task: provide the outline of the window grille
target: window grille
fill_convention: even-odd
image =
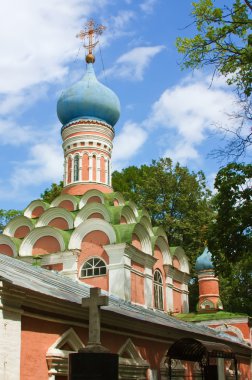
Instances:
[[[79,155],[76,155],[74,158],[74,181],[78,181],[79,179]]]
[[[92,258],[85,262],[81,270],[81,277],[92,277],[97,276],[106,275],[107,271],[106,264],[104,261],[99,258]]]
[[[154,307],[157,309],[163,310],[164,309],[163,298],[163,281],[161,272],[158,270],[157,269],[154,273]]]

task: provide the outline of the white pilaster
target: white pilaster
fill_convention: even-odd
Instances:
[[[105,182],[108,186],[109,185],[109,181],[108,174],[109,174],[108,169],[108,162],[109,162],[107,158],[105,160]]]
[[[130,301],[131,299],[131,261],[129,257],[125,252],[126,244],[118,244],[116,245],[108,245],[104,247],[109,257],[109,267],[108,265],[109,273],[109,292],[125,300]]]
[[[20,379],[20,366],[21,344],[21,310],[18,306],[17,308],[3,305],[2,296],[1,295],[0,304],[0,378],[3,380],[15,380]],[[3,283],[0,281],[0,287],[3,288]]]
[[[145,306],[151,308],[153,307],[153,281],[152,268],[145,267],[144,278],[144,292],[145,302]]]
[[[92,155],[89,155],[88,160],[89,158],[89,167],[88,165],[89,173],[89,181],[92,181],[93,179],[93,172],[92,174],[93,166]]]
[[[97,156],[96,167],[96,181],[99,182],[100,182],[101,175],[100,174],[101,169],[100,166],[100,158],[101,160],[100,156]]]
[[[183,283],[181,287],[182,293],[182,312],[184,313],[188,313],[189,311],[189,306],[188,293],[189,295],[188,289],[188,285],[184,283]]]

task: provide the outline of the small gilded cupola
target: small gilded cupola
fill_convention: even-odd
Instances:
[[[102,26],[95,26],[93,19],[87,23],[84,30],[80,32],[78,36],[89,43],[82,45],[89,50],[86,59],[86,71],[83,77],[69,88],[63,91],[57,103],[57,111],[58,117],[62,125],[62,133],[64,156],[64,186],[63,193],[77,195],[81,195],[92,188],[105,192],[111,192],[111,158],[113,145],[114,131],[114,127],[120,116],[120,103],[116,94],[110,89],[97,80],[93,66],[95,61],[93,50],[98,41],[94,42],[95,36],[102,33],[105,28]]]

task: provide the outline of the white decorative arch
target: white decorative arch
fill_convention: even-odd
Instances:
[[[34,200],[28,205],[24,212],[24,216],[28,218],[32,218],[32,213],[34,209],[38,207],[42,207],[44,211],[49,208],[49,204],[46,203],[41,200]]]
[[[70,353],[76,352],[80,349],[85,347],[83,343],[78,336],[73,328],[68,329],[61,337],[57,339],[55,343],[47,350],[46,357],[48,367],[48,371],[49,377],[57,375],[68,375],[68,358]],[[71,350],[67,350],[63,348],[67,345],[73,349]]]
[[[213,302],[207,299],[204,300],[204,301],[200,303],[199,308],[202,309],[206,309],[208,307],[211,309],[215,309],[215,306]]]
[[[140,218],[139,223],[144,226],[147,231],[149,235],[149,236],[153,236],[154,235],[153,232],[152,226],[149,218],[145,215]]]
[[[75,210],[79,209],[78,208],[78,198],[75,197],[75,196],[68,194],[61,194],[53,200],[50,206],[51,207],[58,207],[61,202],[64,201],[69,201],[73,203],[74,209]]]
[[[129,200],[126,204],[131,208],[137,219],[138,215],[139,216],[137,207],[135,203],[136,202],[130,201]]]
[[[166,265],[172,265],[172,259],[169,248],[167,241],[165,240],[163,236],[158,236],[156,240],[155,241],[155,245],[158,246],[161,251],[163,258],[163,264]]]
[[[139,223],[137,223],[133,231],[133,234],[136,234],[138,237],[141,243],[142,249],[142,251],[150,255],[152,255],[152,249],[151,240],[149,235],[147,231],[144,226]]]
[[[239,338],[244,341],[245,340],[244,336],[242,332],[238,327],[227,324],[223,324],[223,325],[215,327],[214,328],[215,330],[226,333],[231,332],[237,336]],[[211,327],[210,325],[209,327]]]
[[[125,205],[125,201],[123,195],[119,192],[115,192],[114,195],[114,200],[117,200],[119,204],[119,206],[123,206]]]
[[[130,338],[129,338],[118,351],[119,359],[119,379],[127,379],[131,378],[140,379],[146,379],[146,371],[150,366],[148,362],[142,358],[141,354],[135,346]]]
[[[74,225],[73,217],[71,213],[67,210],[63,208],[57,207],[51,207],[42,214],[39,218],[36,224],[36,227],[39,227],[48,226],[48,225],[53,219],[57,218],[61,218],[65,220],[68,224],[68,229],[72,229]]]
[[[160,227],[154,227],[153,230],[155,236],[162,236],[165,240],[167,243],[168,245],[168,240],[167,235],[163,227],[159,226]]]
[[[98,190],[94,189],[86,192],[82,197],[80,201],[79,206],[80,210],[83,206],[85,206],[89,198],[96,196],[100,198],[102,204],[104,204],[104,194]]]
[[[185,252],[182,247],[174,247],[173,254],[173,256],[176,256],[180,263],[180,269],[181,271],[189,274],[189,264],[188,259],[185,253]]]
[[[18,256],[18,254],[16,246],[12,239],[8,236],[3,234],[0,234],[0,244],[6,245],[10,247],[11,248],[13,252],[13,256],[16,257]]]
[[[25,216],[21,215],[14,218],[7,224],[2,233],[8,236],[14,237],[16,230],[20,227],[25,226],[29,228],[30,230],[31,231],[34,227],[34,225],[30,219]]]
[[[146,209],[142,209],[140,213],[139,212],[140,216],[140,220],[142,217],[146,217],[151,223],[151,219],[150,215]]]
[[[76,217],[74,222],[74,226],[77,227],[86,220],[87,220],[90,215],[94,213],[99,213],[105,218],[103,219],[110,223],[110,216],[104,204],[94,203],[88,203],[90,204],[86,204],[79,212]]]
[[[129,205],[125,205],[122,209],[121,213],[121,217],[124,217],[126,220],[128,224],[136,223],[136,217],[132,209]]]
[[[33,247],[37,240],[43,237],[49,236],[53,237],[58,241],[60,246],[60,250],[63,251],[65,250],[65,245],[63,237],[58,229],[49,226],[46,226],[42,227],[38,227],[31,231],[24,239],[20,247],[19,254],[21,256],[31,256]]]
[[[79,225],[74,231],[71,236],[69,243],[69,249],[80,249],[83,238],[89,233],[93,231],[101,231],[105,233],[108,237],[110,242],[110,244],[112,244],[116,242],[116,236],[115,232],[113,228],[108,222],[101,219],[97,219],[93,218],[95,219],[89,219]]]

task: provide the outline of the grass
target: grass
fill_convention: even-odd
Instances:
[[[232,313],[223,311],[219,311],[217,312],[197,313],[177,314],[176,317],[181,320],[191,322],[197,322],[211,320],[230,319],[245,317],[249,317],[248,316],[247,314],[237,313]]]

